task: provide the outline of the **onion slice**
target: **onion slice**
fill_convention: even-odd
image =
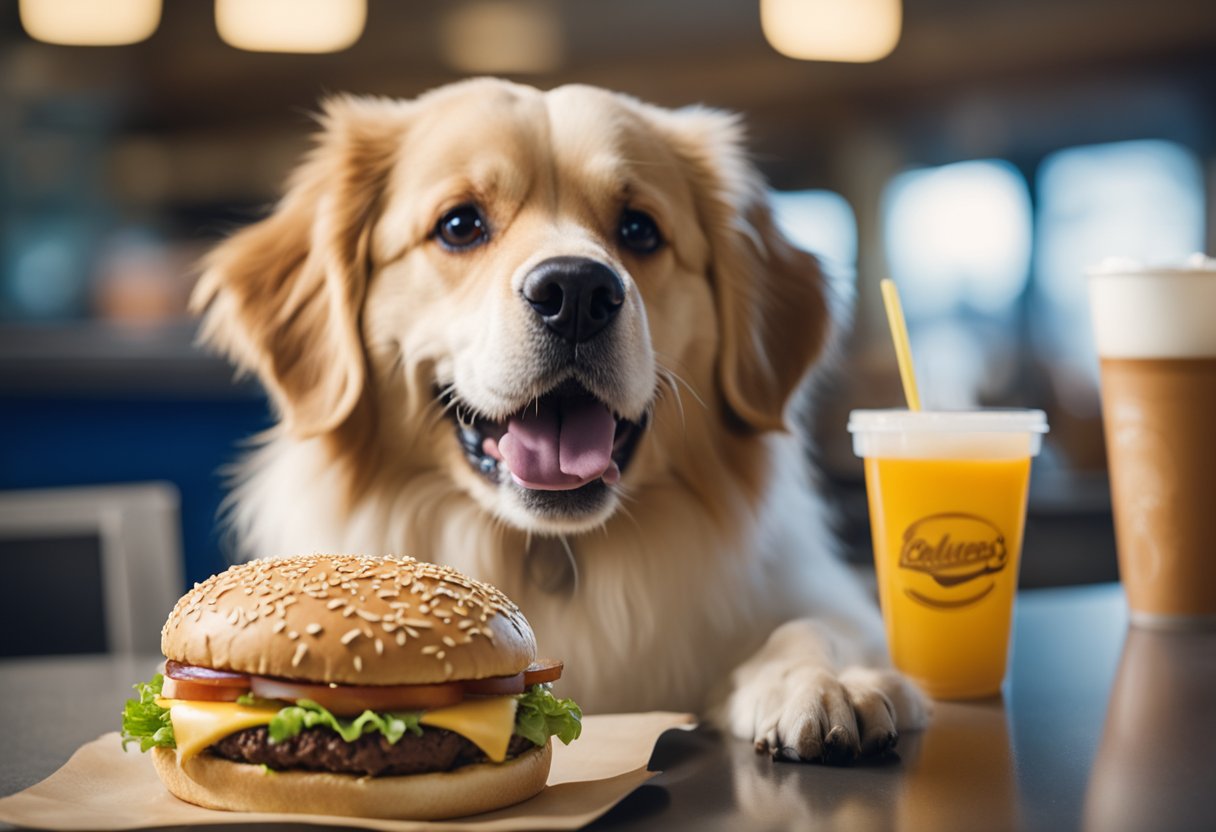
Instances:
[[[165,665],[164,675],[171,679],[205,685],[249,689],[250,676],[246,674],[183,664],[169,659]]]
[[[251,678],[251,691],[259,697],[292,701],[311,700],[337,715],[354,716],[368,710],[380,712],[395,711],[411,711],[443,707],[456,704],[462,700],[464,692],[460,683],[444,683],[436,684],[369,686],[313,684],[255,676]]]

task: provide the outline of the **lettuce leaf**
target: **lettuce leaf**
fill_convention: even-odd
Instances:
[[[353,742],[365,734],[380,733],[391,744],[395,744],[407,732],[421,737],[422,729],[419,723],[420,713],[408,712],[378,713],[368,710],[352,720],[337,717],[328,710],[314,701],[301,699],[296,704],[282,708],[272,719],[268,726],[271,743],[280,742],[298,735],[307,728],[324,727],[338,733],[346,742]]]
[[[555,736],[565,745],[580,737],[582,713],[578,705],[571,699],[557,699],[548,687],[543,685],[535,685],[529,690],[519,696],[514,733],[528,739],[536,745],[544,745],[551,736]]]
[[[163,676],[156,673],[149,682],[134,685],[138,698],[126,700],[122,716],[122,746],[125,752],[128,744],[138,742],[142,753],[154,747],[177,748],[169,710],[158,706],[154,701],[160,696],[163,685]]]
[[[268,729],[271,742],[279,742],[297,736],[307,728],[321,727],[331,730],[350,743],[365,735],[379,733],[392,745],[408,733],[420,737],[424,731],[420,723],[421,712],[400,712],[378,713],[369,710],[352,719],[338,717],[315,701],[303,700],[293,704],[261,699],[248,694],[238,700],[239,705],[283,705],[271,720]],[[519,696],[514,732],[537,745],[544,745],[552,735],[567,745],[581,734],[582,711],[571,699],[557,699],[547,685],[536,685]],[[127,700],[123,713],[122,740],[124,751],[128,744],[138,742],[142,753],[153,747],[175,748],[176,744],[169,710],[155,704],[163,689],[163,677],[158,673],[148,682],[135,685],[139,698]]]

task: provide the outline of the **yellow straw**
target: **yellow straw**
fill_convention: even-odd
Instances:
[[[896,353],[902,383],[909,408],[914,411],[919,411],[921,407],[915,376],[909,338],[897,288],[892,280],[885,279],[881,281],[881,290]]]

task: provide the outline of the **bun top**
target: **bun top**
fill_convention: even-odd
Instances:
[[[518,607],[497,588],[470,578],[453,569],[404,557],[377,558],[347,555],[312,555],[241,563],[198,584],[178,601],[162,629],[162,651],[168,659],[191,665],[313,682],[367,685],[424,684],[518,674],[532,662],[537,651],[533,631]]]

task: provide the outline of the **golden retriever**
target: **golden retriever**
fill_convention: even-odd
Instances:
[[[566,659],[562,689],[592,711],[679,709],[704,713],[778,757],[836,762],[888,750],[898,733],[925,721],[924,700],[886,662],[882,631],[874,605],[840,562],[798,438],[786,430],[786,411],[829,335],[828,303],[817,260],[786,242],[773,221],[761,177],[746,158],[736,117],[701,107],[666,110],[596,88],[569,85],[546,92],[489,78],[446,86],[411,101],[337,96],[325,103],[319,140],[272,214],[220,244],[208,259],[193,302],[205,315],[203,338],[262,379],[281,421],[242,463],[229,514],[242,557],[321,551],[409,554],[446,563],[499,586],[527,611],[544,653]]]

